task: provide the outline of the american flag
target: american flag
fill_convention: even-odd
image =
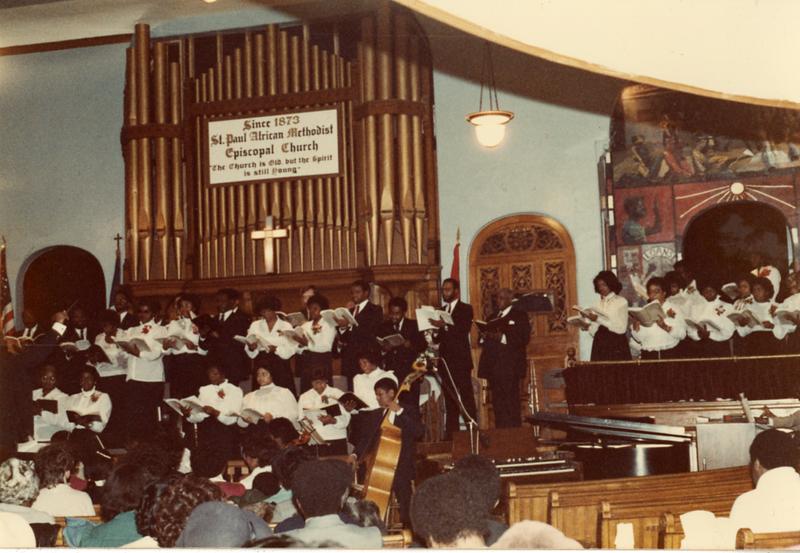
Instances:
[[[12,335],[14,331],[14,314],[7,272],[6,253],[6,243],[4,237],[0,245],[0,306],[2,306],[2,335]]]

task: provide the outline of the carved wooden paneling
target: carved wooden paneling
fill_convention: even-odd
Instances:
[[[533,224],[516,225],[501,229],[482,240],[479,255],[532,252],[563,249],[564,245],[558,234],[551,229],[544,226]]]
[[[554,290],[554,312],[548,315],[548,329],[549,333],[558,332],[566,332],[568,328],[567,321],[567,315],[566,270],[564,261],[556,262],[545,262],[545,281],[544,288]]]
[[[480,287],[481,307],[480,312],[483,319],[488,320],[494,309],[493,297],[497,290],[501,287],[500,282],[500,274],[499,267],[484,267],[480,268]]]

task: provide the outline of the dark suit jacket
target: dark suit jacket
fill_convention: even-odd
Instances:
[[[80,338],[77,330],[73,325],[69,325],[60,339],[58,343],[67,342],[77,342]],[[93,328],[93,325],[87,325],[86,330],[86,338],[92,345],[98,333],[99,333],[97,329]]]
[[[230,382],[236,384],[248,377],[250,362],[244,350],[244,345],[234,339],[236,335],[246,336],[250,323],[250,317],[238,310],[230,315],[227,320],[221,322],[218,318],[212,319],[212,330],[219,334],[219,338],[208,337],[201,342],[201,346],[208,351],[210,360],[218,362],[223,367]]]
[[[502,318],[498,318],[499,312],[494,313],[492,326],[505,334],[507,343],[504,344],[497,340],[486,338],[483,343],[483,348],[480,359],[478,377],[487,379],[491,376],[512,375],[518,378],[524,377],[527,365],[526,347],[530,339],[531,328],[527,313],[512,306],[507,315]]]
[[[472,306],[459,300],[451,314],[454,320],[455,325],[446,327],[438,331],[438,339],[440,346],[439,355],[444,358],[449,368],[454,372],[469,373],[473,367],[469,337],[473,319],[473,310]]]
[[[366,348],[377,348],[376,338],[379,328],[383,321],[382,308],[368,301],[366,305],[355,318],[359,325],[339,334],[339,338],[341,345],[342,370],[345,375],[351,375],[359,374],[358,359],[359,354]]]
[[[138,326],[140,322],[135,314],[127,312],[119,323],[119,329],[126,330],[130,328]]]
[[[384,370],[392,370],[400,383],[411,371],[412,365],[421,352],[425,350],[427,345],[423,335],[419,332],[417,321],[412,319],[405,318],[400,333],[405,339],[411,343],[411,348],[401,346],[383,354],[384,366]],[[388,320],[383,322],[379,328],[378,336],[385,337],[390,335],[397,334],[391,321]]]

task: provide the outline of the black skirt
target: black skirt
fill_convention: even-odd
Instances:
[[[630,349],[628,343],[628,339],[626,334],[617,334],[607,329],[606,327],[601,325],[595,335],[592,344],[591,361],[612,361],[631,360]]]

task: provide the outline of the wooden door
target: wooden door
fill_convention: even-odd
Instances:
[[[522,416],[530,413],[530,405],[533,401],[533,391],[530,385],[531,371],[535,369],[539,410],[557,410],[554,405],[565,401],[563,390],[545,384],[545,373],[550,369],[563,367],[568,347],[577,348],[578,338],[577,331],[566,322],[570,307],[577,303],[575,257],[572,242],[565,228],[553,219],[537,215],[514,215],[491,223],[478,234],[470,249],[470,298],[475,310],[475,317],[486,320],[495,309],[493,297],[498,289],[507,287],[516,292],[547,289],[553,291],[555,300],[553,314],[530,315],[532,332],[528,348],[529,371],[521,387]],[[482,427],[492,426],[493,418],[490,404],[487,400],[487,385],[483,380],[481,398]],[[480,354],[476,332],[473,336],[473,354],[476,364]]]

